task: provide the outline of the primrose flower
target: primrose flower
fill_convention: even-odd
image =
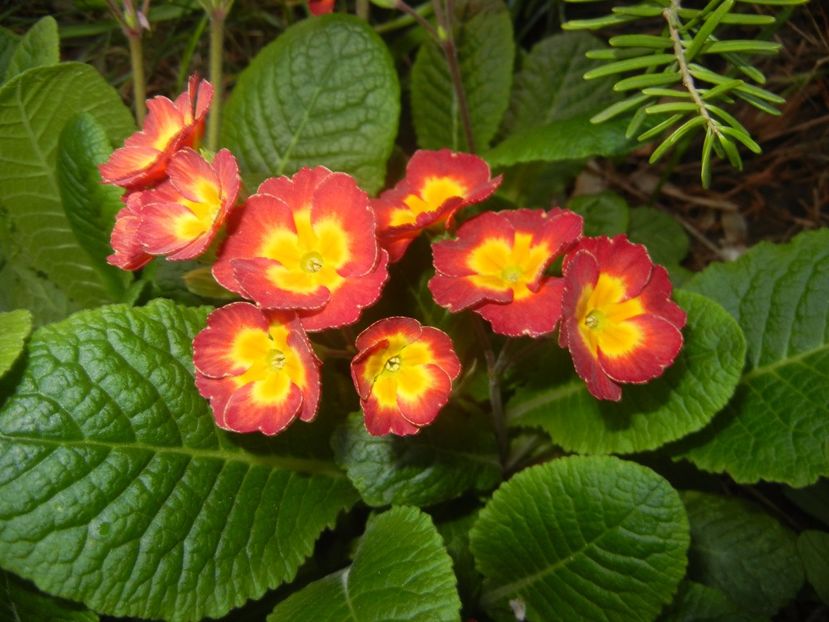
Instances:
[[[121,208],[116,215],[115,223],[111,233],[110,244],[115,252],[107,257],[107,262],[112,265],[128,271],[138,270],[152,260],[152,255],[146,253],[140,242],[139,234],[141,223],[142,192],[127,194],[125,207]]]
[[[457,232],[457,239],[437,242],[432,247],[436,274],[427,284],[436,302],[453,312],[470,308],[490,322],[494,333],[510,336],[539,336],[553,331],[561,316],[561,295],[563,284],[562,278],[545,276],[545,271],[553,260],[581,236],[583,219],[575,213],[565,210],[551,211],[520,209],[500,212],[486,212],[464,223]]]
[[[423,326],[415,319],[403,317],[393,317],[378,321],[363,331],[356,340],[358,353],[351,362],[352,379],[358,392],[365,417],[365,425],[370,434],[378,436],[390,433],[401,435],[414,434],[434,420],[441,409],[448,401],[453,382],[460,374],[461,366],[448,335],[433,327]]]
[[[486,200],[495,190],[501,182],[501,176],[492,180],[489,166],[485,160],[471,154],[453,152],[447,149],[436,151],[418,150],[409,161],[404,179],[393,188],[386,191],[373,203],[378,219],[378,235],[382,246],[389,252],[392,263],[400,260],[411,242],[423,230],[430,227],[444,225],[451,228],[454,215],[460,208]]]
[[[170,160],[168,169],[169,179],[154,189],[141,193],[141,225],[138,236],[146,252],[153,255],[167,255],[169,260],[187,260],[202,254],[212,241],[234,204],[239,190],[240,182],[237,161],[227,149],[221,149],[210,164],[189,147],[175,153]]]
[[[133,190],[148,188],[162,181],[167,175],[167,165],[173,153],[184,147],[197,147],[203,133],[205,119],[213,94],[213,89],[209,82],[201,80],[198,76],[191,76],[187,91],[178,97],[174,102],[162,95],[147,100],[148,113],[143,128],[126,139],[124,146],[115,150],[107,161],[99,166],[102,182]]]
[[[306,330],[315,331],[355,323],[363,309],[376,301],[388,276],[388,255],[377,246],[375,219],[366,196],[350,175],[334,173],[323,167],[303,168],[292,177],[271,178],[261,184],[257,193],[249,198],[213,267],[214,278],[224,287],[254,301],[264,308],[297,310]]]
[[[197,387],[204,397],[209,398],[216,423],[221,428],[237,432],[259,431],[271,436],[281,431],[297,416],[304,421],[311,421],[316,415],[320,391],[320,364],[295,314],[283,312],[264,312],[250,303],[238,302],[217,309],[208,316],[207,325],[195,338],[193,344]]]
[[[672,287],[666,270],[652,262],[644,246],[631,243],[623,234],[610,239],[606,237],[585,238],[569,252],[564,262],[563,318],[559,343],[571,351],[577,373],[587,384],[588,389],[596,398],[618,401],[621,397],[621,389],[617,383],[643,383],[660,375],[675,359],[683,344],[681,329],[686,323],[686,313],[671,300]]]

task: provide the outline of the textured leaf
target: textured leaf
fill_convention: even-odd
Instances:
[[[741,612],[737,606],[732,603],[724,593],[717,589],[699,583],[685,580],[682,584],[672,604],[659,618],[660,622],[767,622],[768,618],[751,613]]]
[[[278,605],[268,618],[269,622],[388,622],[405,621],[454,622],[458,620],[460,601],[457,594],[451,561],[429,516],[413,507],[397,507],[370,519],[350,567],[310,584]]]
[[[0,571],[0,621],[5,622],[97,622],[99,618],[95,613],[77,604],[61,600],[42,593],[29,583],[9,573]]]
[[[584,168],[584,162],[579,160],[549,163],[543,162],[533,162],[516,165],[502,171],[504,175],[502,183],[499,187],[497,196],[506,199],[516,206],[549,208],[549,207],[563,204],[569,194],[568,187],[572,181]]]
[[[92,264],[114,298],[121,298],[131,278],[128,273],[107,264],[106,257],[112,253],[109,241],[116,214],[123,205],[121,198],[122,191],[114,186],[102,184],[97,166],[107,160],[112,150],[103,127],[88,113],[82,113],[68,122],[61,133],[58,145],[56,176],[65,213],[77,240],[89,257]]]
[[[595,400],[587,391],[583,381],[571,373],[563,382],[548,381],[544,384],[532,384],[519,390],[506,406],[510,425],[540,427],[549,433],[556,443],[570,451],[585,453],[629,453],[653,449],[704,427],[728,401],[739,379],[745,356],[745,341],[738,326],[720,306],[702,296],[682,291],[675,291],[676,300],[688,313],[688,323],[683,332],[685,344],[677,360],[661,377],[646,384],[625,386],[621,403]]]
[[[16,249],[11,258],[5,258],[5,262],[0,269],[0,309],[11,310],[22,308],[31,310],[35,327],[65,318],[71,313],[80,309],[80,306],[68,299],[63,291],[54,284],[32,269]],[[4,252],[10,250],[8,246],[2,246]]]
[[[47,16],[41,19],[32,26],[20,40],[11,57],[5,75],[7,80],[29,69],[42,66],[56,65],[59,61],[59,40],[57,23],[53,17]]]
[[[628,229],[628,236],[633,242],[645,244],[653,261],[667,267],[677,266],[687,255],[690,243],[688,236],[680,224],[672,217],[664,211],[649,207],[636,207],[630,209],[630,221]]]
[[[9,312],[0,312],[0,378],[4,375],[11,367],[23,349],[25,340],[32,328],[32,314],[25,310],[17,310]]]
[[[590,115],[582,115],[564,120],[556,121],[534,128],[513,134],[483,155],[492,166],[508,166],[520,163],[540,161],[549,162],[584,159],[595,156],[612,156],[627,153],[635,144],[625,137],[625,129],[628,122],[628,118],[618,118],[599,124],[592,124],[589,120]]]
[[[581,76],[588,71],[604,63],[585,58],[585,52],[606,47],[600,40],[586,33],[559,33],[537,43],[523,61],[521,69],[516,75],[510,106],[504,121],[504,130],[510,133],[534,128],[551,122],[598,112],[618,98],[612,89],[613,79],[587,81]]]
[[[366,432],[361,413],[352,413],[345,424],[338,429],[332,441],[338,464],[347,470],[348,476],[366,503],[373,506],[396,505],[431,505],[454,498],[471,489],[485,491],[495,487],[501,479],[501,469],[494,438],[485,421],[480,421],[463,413],[443,412],[434,425],[426,426],[417,436],[401,437],[390,435],[375,437]]]
[[[290,28],[262,50],[242,73],[223,113],[223,143],[233,151],[252,191],[265,177],[293,173],[303,166],[322,165],[354,175],[366,191],[373,193],[380,189],[385,179],[385,169],[397,131],[400,107],[397,75],[385,44],[362,20],[347,15],[329,15],[316,19],[304,20]]]
[[[785,482],[799,488],[829,474],[829,373],[829,255],[829,229],[803,233],[786,245],[759,244],[734,263],[712,265],[685,285],[718,301],[735,317],[745,333],[748,345],[746,369],[734,398],[708,429],[689,440],[689,446],[683,455],[703,470],[729,473],[737,482],[748,483],[763,480]]]
[[[16,264],[42,273],[76,305],[92,306],[112,299],[89,258],[74,236],[62,205],[55,171],[58,139],[66,122],[80,112],[89,112],[104,128],[110,141],[119,142],[132,128],[131,116],[117,94],[93,68],[77,63],[66,63],[59,65],[32,69],[6,83],[0,90],[0,203],[7,209],[16,242],[23,259]]]
[[[459,0],[455,5],[455,39],[465,97],[469,111],[473,137],[477,152],[485,149],[493,138],[509,103],[515,49],[510,15],[502,0]],[[411,94],[412,116],[419,146],[428,149],[447,147],[463,151],[468,151],[457,100],[444,53],[433,41],[427,39],[419,50],[411,74]]]
[[[663,605],[669,602],[685,570],[688,541],[688,523],[678,494],[667,482],[648,468],[611,457],[583,457],[573,456],[526,469],[501,486],[481,513],[471,533],[471,548],[486,579],[482,603],[490,609],[507,602],[526,608],[526,620],[653,620]]]
[[[807,579],[823,602],[829,605],[829,533],[815,530],[807,530],[800,534],[797,544]]]
[[[83,602],[91,608],[112,615],[189,621],[218,616],[294,576],[298,566],[311,553],[316,538],[357,496],[347,481],[327,458],[298,453],[309,444],[292,430],[273,441],[221,432],[216,428],[206,403],[194,389],[190,341],[203,324],[207,309],[182,308],[168,301],[157,301],[142,309],[113,306],[78,313],[65,321],[42,328],[31,337],[24,376],[0,412],[0,558],[4,567],[33,581],[44,591]]]
[[[584,220],[584,234],[590,236],[597,236],[604,235],[611,236],[628,231],[629,209],[624,199],[614,192],[604,192],[598,194],[575,196],[568,202],[567,208],[583,216]]]
[[[12,31],[0,26],[0,85],[3,83],[9,63],[20,40],[20,37]]]
[[[691,527],[691,547],[689,551],[689,578],[720,590],[735,604],[743,610],[764,615],[772,615],[795,596],[803,583],[804,577],[796,546],[796,535],[756,506],[744,501],[693,491],[682,493]]]

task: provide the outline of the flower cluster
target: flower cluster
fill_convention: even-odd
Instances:
[[[427,285],[437,303],[453,312],[470,309],[487,321],[495,333],[511,337],[548,335],[559,328],[559,343],[571,351],[576,370],[596,398],[620,400],[620,383],[640,383],[660,375],[681,349],[685,314],[671,299],[671,286],[665,269],[652,263],[645,249],[621,237],[583,238],[581,216],[566,210],[519,209],[480,213],[453,229],[463,208],[486,200],[500,184],[481,157],[447,150],[416,152],[408,163],[404,179],[375,199],[369,198],[352,176],[320,166],[302,168],[293,175],[268,178],[240,204],[240,175],[234,155],[223,149],[209,159],[197,151],[212,93],[210,84],[193,77],[186,92],[173,102],[161,96],[150,100],[146,124],[99,168],[104,181],[127,190],[112,233],[110,264],[137,271],[158,255],[174,261],[198,258],[220,237],[211,273],[220,285],[242,298],[211,313],[193,345],[197,388],[210,402],[217,425],[230,431],[277,434],[297,418],[306,422],[315,418],[320,398],[320,366],[308,334],[357,323],[364,309],[378,301],[389,275],[388,265],[402,259],[412,241],[422,234],[436,231],[443,239],[432,244],[435,273]],[[357,337],[350,371],[370,434],[414,434],[433,421],[448,400],[462,367],[448,334],[407,317],[391,317],[374,322]]]

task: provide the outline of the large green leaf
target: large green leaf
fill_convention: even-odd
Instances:
[[[823,602],[829,605],[829,533],[815,530],[807,530],[800,533],[797,544],[799,552],[804,568],[807,579]]]
[[[11,57],[5,73],[6,79],[10,79],[26,70],[36,67],[54,65],[59,62],[59,40],[57,23],[53,17],[47,16],[41,19],[32,26],[20,40]]]
[[[478,514],[477,510],[466,514],[437,524],[437,528],[445,544],[446,549],[452,560],[454,572],[457,579],[459,593],[463,603],[477,603],[479,599],[483,582],[483,578],[476,569],[474,557],[470,549],[469,534],[477,518]]]
[[[233,151],[251,191],[267,176],[291,174],[304,166],[322,165],[354,175],[366,191],[373,193],[382,188],[386,173],[385,167],[397,132],[400,108],[398,79],[386,46],[364,21],[345,15],[330,15],[319,18],[304,20],[290,28],[260,52],[243,72],[223,112],[223,143]]]
[[[510,105],[504,121],[504,131],[511,133],[530,129],[556,121],[598,112],[619,98],[612,90],[613,80],[607,78],[588,82],[583,79],[583,74],[603,63],[585,58],[586,51],[606,47],[600,40],[586,33],[559,33],[537,43],[523,61],[521,69],[516,75]]]
[[[502,0],[459,0],[455,5],[455,39],[462,83],[469,113],[472,132],[476,150],[484,150],[495,135],[509,102],[515,50],[510,15]],[[419,50],[411,73],[411,93],[412,115],[419,146],[429,149],[448,147],[458,150],[469,150],[461,121],[460,109],[444,53],[432,40],[426,40]]]
[[[670,607],[659,618],[659,622],[768,622],[768,618],[754,614],[741,611],[722,591],[697,582],[687,580],[682,583],[678,592]]]
[[[104,129],[90,113],[82,113],[67,123],[60,135],[56,166],[56,174],[61,198],[66,216],[78,242],[86,252],[112,296],[118,298],[122,296],[130,280],[129,274],[108,264],[105,259],[112,251],[109,241],[116,214],[123,205],[121,201],[122,190],[114,186],[102,184],[97,165],[106,161],[112,150]]]
[[[68,299],[78,305],[92,306],[112,299],[91,260],[73,234],[62,205],[55,169],[59,136],[66,122],[80,112],[89,112],[104,128],[110,141],[119,142],[132,128],[131,116],[117,94],[92,67],[76,63],[31,69],[7,82],[0,91],[0,202],[7,210],[15,243],[21,255],[15,263],[23,273],[29,268],[42,274],[65,294]]]
[[[366,431],[361,413],[353,413],[339,429],[332,440],[338,464],[347,470],[348,476],[366,503],[373,506],[396,505],[431,505],[454,498],[471,489],[485,491],[495,487],[501,479],[501,468],[494,438],[486,422],[462,413],[444,411],[434,424],[426,427],[416,436],[400,438],[391,434],[376,438]]]
[[[471,533],[471,546],[479,567],[486,579],[482,603],[492,612],[509,602],[514,610],[526,609],[526,620],[580,620],[635,621],[653,619],[664,604],[669,602],[684,573],[689,536],[687,519],[678,493],[664,479],[646,467],[612,457],[573,457],[563,458],[522,471],[501,487],[483,509]]]
[[[691,439],[683,455],[703,470],[727,473],[740,483],[756,482],[761,479],[788,483],[797,487],[804,486],[829,473],[829,340],[829,229],[803,233],[786,245],[759,244],[734,263],[712,265],[688,283],[687,287],[717,300],[741,325],[748,343],[747,364],[735,397],[709,428]]]
[[[24,309],[7,312],[0,312],[0,378],[7,372],[23,350],[25,340],[31,331],[32,325],[32,314]]]
[[[0,26],[0,84],[3,83],[7,69],[16,48],[20,41],[20,37],[12,31]]]
[[[207,309],[184,308],[167,301],[157,301],[141,309],[118,305],[79,313],[62,322],[39,329],[31,338],[23,378],[0,412],[0,565],[35,582],[44,591],[83,602],[93,609],[112,615],[187,620],[217,617],[291,578],[313,548],[315,539],[358,496],[329,458],[303,452],[310,444],[301,436],[310,427],[300,424],[274,440],[224,433],[216,428],[207,405],[194,388],[191,355],[191,339],[203,325]]]
[[[682,494],[691,527],[691,547],[689,551],[689,578],[720,590],[734,603],[745,611],[771,616],[794,596],[804,582],[803,572],[797,550],[795,534],[755,505],[742,500],[693,491],[689,491]]]
[[[625,137],[625,129],[628,122],[628,118],[616,118],[600,124],[590,124],[590,115],[586,114],[552,122],[513,134],[484,154],[488,162],[493,166],[509,166],[521,163],[541,161],[546,162],[584,159],[595,156],[613,156],[628,153],[635,143]]]
[[[95,613],[77,604],[58,599],[40,592],[29,583],[9,573],[0,571],[0,621],[5,622],[97,622],[99,618]]]
[[[563,381],[550,380],[543,384],[533,383],[519,390],[506,406],[510,425],[540,427],[549,433],[555,442],[568,450],[584,453],[630,453],[653,449],[703,428],[729,400],[739,379],[745,356],[745,341],[737,324],[719,305],[701,295],[680,291],[675,292],[676,300],[688,313],[688,324],[683,330],[685,344],[677,360],[661,377],[646,384],[624,386],[622,401],[617,403],[597,400],[590,395],[581,379],[570,373]]]
[[[584,219],[584,234],[590,236],[598,236],[602,235],[611,236],[627,231],[630,218],[628,205],[622,197],[613,192],[604,192],[596,194],[574,196],[567,204],[567,208],[581,215]]]
[[[458,620],[460,605],[450,558],[429,516],[414,507],[396,507],[378,516],[372,517],[358,546],[351,566],[310,584],[278,605],[268,618],[269,622],[392,622],[398,621],[453,622]]]

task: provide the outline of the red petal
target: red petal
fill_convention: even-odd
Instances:
[[[599,346],[599,363],[608,376],[619,382],[638,383],[646,382],[662,374],[665,368],[673,362],[681,349],[683,342],[682,334],[676,326],[667,320],[653,315],[641,315],[627,321],[636,325],[643,334],[643,341],[637,348],[624,356],[609,357],[604,354]]]
[[[114,227],[111,236],[110,243],[115,253],[107,257],[108,263],[122,269],[131,271],[141,268],[152,260],[152,256],[146,253],[140,243],[138,237],[141,225],[142,193],[131,193],[126,198],[126,205],[117,213]]]
[[[256,399],[255,394],[258,383],[252,382],[236,390],[226,405],[224,413],[224,429],[241,433],[259,431],[267,435],[274,435],[286,428],[297,415],[302,405],[302,394],[296,385],[290,384],[286,398],[280,402],[262,402]]]
[[[227,429],[227,425],[225,422],[225,412],[226,406],[236,388],[234,381],[230,378],[212,378],[202,375],[197,371],[195,375],[195,383],[199,393],[210,401],[210,405],[216,425],[223,429]]]
[[[240,285],[243,295],[267,309],[290,309],[303,310],[318,309],[330,302],[331,292],[325,286],[318,286],[313,292],[305,293],[300,293],[280,288],[268,275],[269,269],[280,268],[280,264],[274,260],[258,257],[249,259],[243,258],[231,260],[235,281]]]
[[[452,382],[445,372],[436,365],[424,365],[419,368],[420,373],[425,373],[429,379],[429,388],[417,395],[406,396],[399,391],[397,400],[401,415],[408,421],[415,425],[420,426],[428,425],[435,419],[439,412],[448,401],[451,390]]]
[[[235,340],[240,331],[247,328],[267,332],[269,323],[262,311],[250,303],[236,302],[221,307],[212,312],[207,319],[206,328],[199,332],[193,341],[193,356],[195,368],[202,374],[212,377],[220,377],[243,374],[249,367],[232,357],[232,348]]]
[[[550,277],[543,280],[539,290],[522,299],[517,299],[507,304],[486,303],[473,310],[491,324],[493,332],[506,336],[517,337],[523,336],[538,337],[554,331],[561,317],[562,294],[564,283],[563,279]]]
[[[593,396],[599,399],[617,401],[621,400],[621,389],[603,370],[598,361],[591,353],[581,337],[576,320],[570,319],[567,324],[568,347],[572,356],[576,372],[586,383],[588,389]]]
[[[363,276],[352,276],[345,280],[335,291],[331,292],[329,301],[326,305],[318,310],[301,311],[300,315],[303,326],[307,332],[315,332],[330,328],[336,328],[357,322],[363,309],[372,305],[379,299],[388,276],[388,256],[385,251],[381,251],[378,263],[374,270]]]
[[[596,258],[600,272],[610,274],[624,281],[626,293],[625,299],[629,299],[639,295],[650,279],[652,270],[654,265],[643,245],[631,243],[623,233],[609,240],[607,237],[583,238],[575,248],[574,252],[584,249],[590,251]]]
[[[454,350],[454,347],[450,337],[442,331],[436,328],[428,326],[423,326],[419,340],[428,343],[432,352],[434,364],[441,368],[447,375],[452,382],[460,375],[461,369],[461,364]]]
[[[647,312],[664,318],[680,329],[685,326],[687,316],[684,310],[671,300],[672,286],[667,270],[661,266],[655,264],[650,281],[641,293],[642,302]]]
[[[369,348],[393,335],[403,335],[406,343],[411,343],[419,339],[424,329],[419,322],[412,318],[400,316],[396,316],[382,319],[372,324],[360,333],[356,339],[355,345],[359,352]]]
[[[373,396],[366,400],[360,402],[364,413],[364,420],[366,429],[371,435],[380,436],[390,433],[402,436],[406,435],[410,435],[418,433],[420,428],[414,425],[402,417],[399,410],[392,408],[384,409]]]
[[[370,395],[373,383],[375,379],[374,376],[367,376],[366,371],[367,365],[374,356],[381,355],[389,346],[389,341],[386,339],[381,339],[359,351],[357,355],[351,360],[350,369],[353,383],[358,394],[361,400],[367,399]]]
[[[499,239],[512,248],[515,232],[514,227],[502,212],[486,212],[463,224],[457,231],[457,239],[438,242],[432,245],[433,261],[436,270],[446,276],[465,276],[475,274],[475,270],[468,265],[469,253],[474,249],[488,240]]]

